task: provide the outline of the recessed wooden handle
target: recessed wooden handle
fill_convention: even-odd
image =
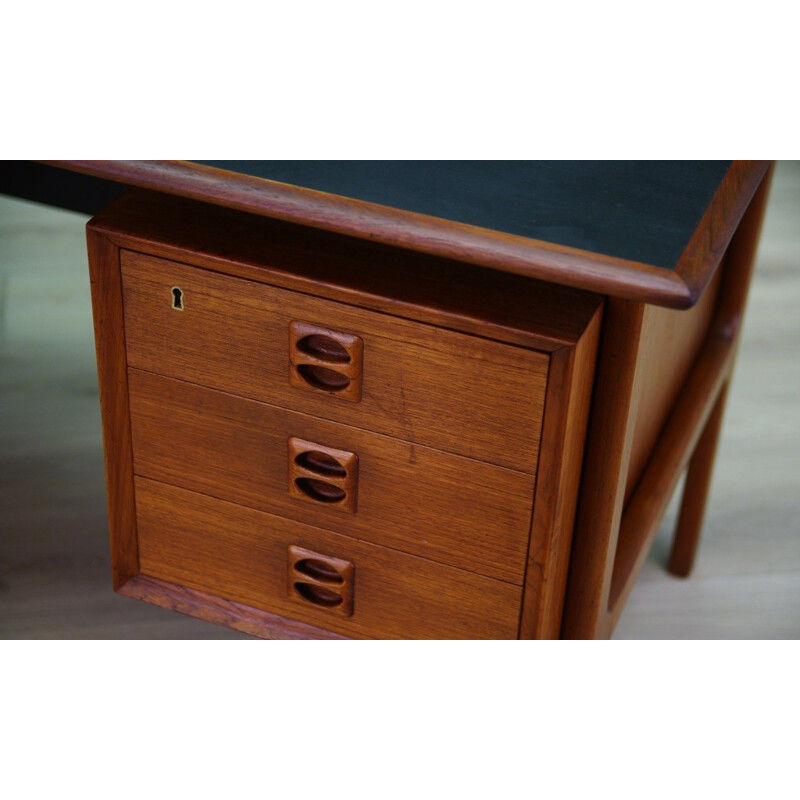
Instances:
[[[319,449],[311,449],[307,450],[302,450],[295,458],[296,464],[304,469],[326,477],[343,478],[347,476],[347,469],[339,460],[330,454]],[[299,444],[302,440],[293,439]]]
[[[351,356],[345,344],[341,341],[340,336],[333,336],[329,333],[314,333],[303,336],[297,343],[297,349],[301,352],[320,360],[338,364],[346,364],[351,362]]]
[[[336,449],[295,437],[290,437],[288,444],[288,458],[289,494],[296,498],[312,502],[318,506],[355,514],[357,508],[358,458],[355,453]]]
[[[306,383],[313,388],[330,392],[340,392],[348,388],[350,384],[350,379],[345,375],[332,369],[312,364],[301,364],[297,366],[297,371]]]
[[[360,337],[336,331],[306,322],[292,321],[289,327],[289,375],[291,384],[300,388],[308,389],[355,402],[361,401],[361,392],[363,355],[363,343]]]
[[[324,587],[317,586],[304,582],[295,582],[294,587],[295,591],[306,600],[316,605],[328,608],[332,608],[341,605],[344,599],[339,594]]]
[[[335,503],[340,502],[346,498],[346,491],[328,482],[309,478],[299,478],[295,480],[295,486],[306,495],[317,502],[328,503]]]
[[[315,558],[304,558],[294,564],[295,570],[303,575],[324,583],[342,584],[344,580],[342,576],[338,570],[326,560]]]
[[[347,616],[353,615],[354,578],[354,566],[352,562],[318,553],[292,544],[288,549],[288,595],[299,602]]]

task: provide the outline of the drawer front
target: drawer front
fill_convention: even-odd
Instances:
[[[124,250],[122,260],[126,344],[130,366],[295,410],[531,474],[535,472],[549,359],[540,353],[349,306]]]
[[[528,544],[534,480],[532,476],[194,385],[131,369],[129,380],[134,469],[137,474],[421,556],[433,560],[517,584],[522,584]]]
[[[517,638],[521,588],[257,511],[138,477],[135,486],[140,570],[144,574],[354,637],[406,638]]]

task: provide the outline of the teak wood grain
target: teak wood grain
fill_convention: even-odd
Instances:
[[[701,299],[693,308],[684,311],[652,306],[645,307],[642,325],[643,351],[641,370],[641,391],[631,445],[630,461],[627,475],[624,502],[628,502],[649,459],[693,365],[697,358],[707,337],[717,299],[721,273],[718,272]]]
[[[135,469],[137,474],[445,563],[518,584],[523,582],[534,477],[280,408],[132,369],[129,374]],[[347,515],[323,502],[317,503],[295,497],[288,489],[288,445],[292,435],[358,456],[358,511]]]
[[[141,569],[143,574],[354,637],[407,638],[516,638],[519,616],[520,588],[319,529],[137,477],[136,496]],[[287,594],[287,548],[292,545],[354,563],[355,574],[352,616],[346,617]]]
[[[131,366],[270,403],[532,474],[536,468],[548,359],[541,353],[419,324],[134,253],[122,251],[122,264],[127,352]],[[290,378],[289,325],[295,321],[309,322],[359,337],[363,342],[361,401],[353,402],[324,391],[313,392],[293,385]],[[178,313],[171,306],[172,288],[178,286],[184,291],[186,310]]]
[[[660,521],[706,423],[730,368],[732,351],[730,341],[709,336],[682,390],[680,397],[656,446],[646,469],[626,507],[620,524],[608,602],[611,626],[615,624],[655,536]]]
[[[734,161],[675,270],[671,271],[644,264],[379,205],[235,173],[185,161],[51,161],[46,163],[133,185],[351,236],[539,279],[637,301],[682,308],[693,305],[712,276],[739,221],[770,164],[766,161]]]

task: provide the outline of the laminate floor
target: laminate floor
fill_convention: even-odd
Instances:
[[[0,638],[247,638],[240,634],[114,594],[110,582],[100,417],[84,234],[86,217],[0,196]],[[675,579],[664,572],[674,511],[667,518],[618,625],[614,638],[798,638],[800,631],[800,427],[798,423],[800,308],[800,162],[781,162],[777,168],[745,324],[744,337],[730,397],[701,550],[694,575],[688,580]]]

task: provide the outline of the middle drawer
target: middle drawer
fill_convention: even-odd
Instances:
[[[521,585],[524,577],[535,476],[421,446],[131,368],[129,382],[134,469],[136,474],[386,546],[483,575]],[[316,490],[306,496],[292,488],[294,477],[313,481],[314,471],[321,471],[318,486],[329,483],[353,493],[352,508],[342,508],[334,493]],[[344,470],[318,458],[303,458],[309,442],[354,456]]]

